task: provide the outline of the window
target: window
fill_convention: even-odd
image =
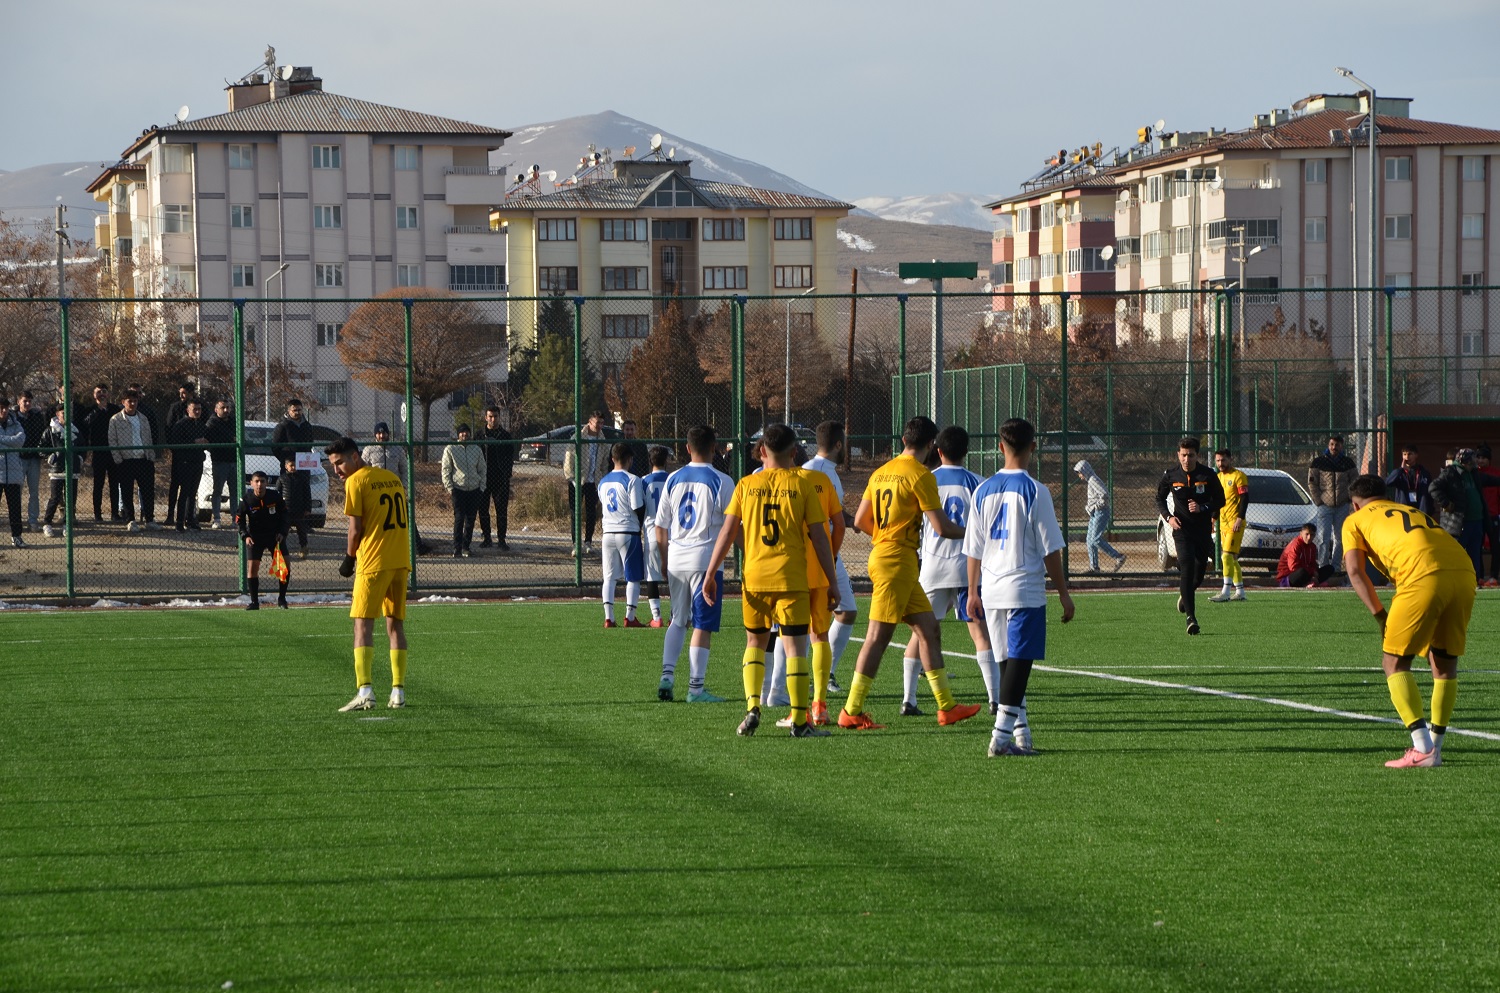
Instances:
[[[168,290],[191,294],[196,292],[197,288],[195,267],[191,265],[175,264],[168,264],[165,268],[165,283]]]
[[[1485,179],[1485,159],[1481,156],[1462,156],[1462,178],[1467,181],[1478,181]]]
[[[197,329],[195,325],[191,323],[171,323],[166,326],[175,338],[184,345],[191,345]]]
[[[652,240],[681,240],[685,241],[693,239],[693,222],[689,220],[652,220]]]
[[[602,241],[647,241],[648,225],[646,219],[605,219],[600,221],[600,237]]]
[[[1165,292],[1154,292],[1146,294],[1144,310],[1146,314],[1161,314],[1170,312],[1173,308],[1176,294]]]
[[[1484,235],[1484,214],[1464,214],[1462,218],[1462,239],[1482,239]]]
[[[418,208],[414,206],[396,206],[396,228],[400,230],[414,230],[418,228]]]
[[[1150,203],[1159,202],[1164,199],[1165,178],[1160,175],[1147,177],[1142,193],[1142,201]]]
[[[538,240],[545,241],[576,241],[576,219],[543,219],[538,222]]]
[[[1408,273],[1397,273],[1395,274],[1387,274],[1385,278],[1385,288],[1394,291],[1393,295],[1395,299],[1407,299],[1411,297],[1410,290],[1412,283],[1412,275]]]
[[[228,164],[230,169],[248,169],[253,168],[253,145],[247,144],[228,144]]]
[[[318,229],[342,229],[342,207],[338,205],[316,205],[313,209],[314,227]]]
[[[321,347],[331,347],[336,346],[343,324],[328,322],[320,322],[315,325],[316,339],[317,345]]]
[[[1181,226],[1173,228],[1173,255],[1185,255],[1191,252],[1192,244],[1191,230],[1189,226]]]
[[[133,252],[133,239],[127,238],[117,238],[115,242],[115,255],[117,260],[121,262],[125,262],[131,259]]]
[[[192,146],[182,144],[166,144],[161,147],[161,173],[183,173],[192,172]]]
[[[1483,331],[1463,331],[1461,337],[1461,350],[1463,355],[1470,356],[1483,355],[1482,341]]]
[[[745,241],[745,229],[744,220],[739,218],[732,219],[712,219],[703,221],[702,235],[704,241]]]
[[[1048,253],[1039,256],[1041,278],[1051,278],[1059,275],[1062,261],[1060,254],[1056,253]]]
[[[396,286],[401,287],[410,287],[422,285],[420,264],[398,264],[396,268]]]
[[[316,399],[318,404],[325,407],[346,406],[348,402],[348,381],[316,381]]]
[[[500,292],[505,283],[505,273],[504,266],[494,265],[449,265],[449,289],[457,291],[486,292]],[[576,289],[576,270],[572,289]]]
[[[1327,289],[1327,275],[1306,275],[1304,285],[1308,292],[1304,295],[1304,299],[1311,301],[1322,301],[1326,295],[1323,291]]]
[[[1035,228],[1034,220],[1033,209],[1028,207],[1024,207],[1016,210],[1014,216],[1015,220],[1014,225],[1014,229],[1015,233],[1027,233]]]
[[[1307,159],[1304,164],[1304,181],[1308,184],[1317,184],[1326,183],[1326,159]]]
[[[1162,258],[1165,253],[1165,241],[1164,232],[1158,231],[1146,232],[1143,238],[1143,254],[1145,259],[1150,260]]]
[[[776,218],[774,224],[774,240],[810,240],[812,236],[812,218]]]
[[[230,228],[247,229],[254,227],[254,205],[231,205],[230,210]]]
[[[162,233],[191,233],[193,229],[193,206],[189,204],[163,204],[161,208]]]
[[[335,145],[314,145],[311,149],[313,169],[341,169],[341,146]]]
[[[246,346],[254,346],[256,343],[256,328],[254,324],[247,322],[243,324],[243,330],[244,342]]]
[[[1041,205],[1040,210],[1040,226],[1043,228],[1051,227],[1059,223],[1059,215],[1063,212],[1059,210],[1059,204],[1052,202],[1046,202]]]
[[[647,271],[644,267],[605,267],[601,269],[602,286],[603,290],[645,290],[649,288],[649,283]]]
[[[418,169],[418,147],[413,145],[395,145],[394,150],[394,168],[398,171],[414,171]]]
[[[1480,287],[1484,287],[1484,272],[1472,272],[1461,274],[1460,285],[1465,288],[1461,291],[1461,296],[1477,296],[1481,295]]]
[[[1245,240],[1247,245],[1279,245],[1279,219],[1247,219],[1235,223],[1243,225],[1245,230]]]
[[[1116,248],[1116,257],[1127,256],[1138,256],[1141,252],[1141,237],[1126,237],[1117,239]]]
[[[812,266],[776,266],[774,270],[774,288],[807,288],[812,286]]]
[[[705,206],[703,202],[681,178],[674,174],[653,192],[646,202],[648,206],[667,207],[682,207]]]
[[[1384,159],[1385,167],[1385,180],[1390,181],[1409,181],[1411,177],[1411,158],[1407,156],[1389,156]]]
[[[1320,216],[1306,218],[1304,223],[1305,241],[1309,243],[1322,243],[1327,241],[1326,217]]]
[[[538,292],[573,291],[578,291],[578,268],[573,266],[553,266],[538,268]]]
[[[1015,274],[1017,282],[1033,282],[1037,279],[1038,261],[1036,257],[1024,257],[1015,261]]]
[[[748,271],[746,266],[722,266],[718,267],[703,267],[703,290],[731,290],[738,289],[742,290],[748,288]]]
[[[340,264],[315,264],[315,287],[326,288],[342,287],[344,283],[344,266]]]
[[[231,266],[231,286],[237,288],[256,286],[255,275],[255,266],[251,264],[236,264]]]
[[[1411,215],[1387,215],[1384,220],[1384,236],[1386,240],[1409,240],[1411,236]]]
[[[649,318],[645,315],[604,315],[602,319],[602,335],[606,338],[646,338],[649,334]]]
[[[1269,304],[1274,305],[1278,303],[1278,295],[1275,291],[1279,288],[1279,277],[1272,276],[1268,277],[1249,277],[1245,280],[1246,302],[1250,304]]]
[[[992,284],[1009,285],[1014,284],[1014,262],[1009,262],[993,264],[991,268],[991,280]]]
[[[1101,248],[1080,248],[1067,251],[1067,269],[1068,273],[1109,272],[1114,270],[1114,258],[1106,260],[1100,256]]]

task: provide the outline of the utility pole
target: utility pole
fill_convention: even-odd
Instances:
[[[57,269],[57,295],[60,299],[66,296],[64,259],[64,245],[70,240],[67,234],[67,222],[63,219],[67,208],[60,201],[55,209],[55,229],[57,253],[56,265]]]

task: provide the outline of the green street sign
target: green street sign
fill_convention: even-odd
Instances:
[[[903,262],[898,264],[898,277],[904,279],[976,278],[978,270],[978,262],[942,262],[934,260],[930,262]]]

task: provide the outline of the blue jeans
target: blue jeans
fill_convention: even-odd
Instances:
[[[39,494],[42,471],[42,461],[38,459],[24,459],[20,459],[24,476],[27,500],[26,513],[27,523],[30,528],[35,529],[38,525],[40,513]]]
[[[1336,507],[1316,506],[1318,561],[1320,566],[1325,565],[1331,566],[1337,571],[1342,571],[1343,565],[1342,559],[1343,553],[1341,530],[1343,524],[1351,509],[1349,503]]]
[[[232,521],[237,511],[237,489],[234,483],[235,463],[212,462],[212,489],[211,506],[213,519],[216,523],[220,518],[221,495],[226,489],[229,514]]]
[[[1484,520],[1465,520],[1458,538],[1459,542],[1472,561],[1476,575],[1476,580],[1483,576],[1482,561],[1482,550],[1484,534]]]
[[[1125,556],[1112,547],[1105,539],[1105,535],[1111,523],[1112,517],[1110,509],[1106,507],[1090,514],[1086,540],[1090,569],[1095,571],[1099,570],[1099,555],[1101,551],[1112,558],[1122,561]]]

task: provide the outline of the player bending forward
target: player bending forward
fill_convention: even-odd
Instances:
[[[1033,663],[1045,658],[1046,626],[1046,576],[1051,578],[1059,594],[1064,624],[1071,620],[1075,612],[1062,564],[1063,540],[1049,491],[1027,472],[1035,447],[1035,428],[1023,419],[1011,418],[1002,425],[1000,435],[1006,466],[976,489],[964,547],[968,559],[969,607],[977,615],[985,616],[992,644],[1004,647],[1005,657],[1001,664],[998,712],[988,751],[990,757],[1036,754],[1025,726],[1024,703]]]
[[[612,446],[611,455],[614,468],[600,480],[597,487],[601,508],[602,542],[602,579],[601,598],[604,609],[604,628],[615,628],[614,602],[618,579],[626,580],[626,604],[625,627],[643,627],[635,615],[645,572],[641,530],[644,522],[645,490],[640,478],[627,470],[633,458],[633,451],[628,444],[621,442]]]
[[[735,486],[733,480],[711,464],[717,441],[715,430],[704,424],[689,429],[686,442],[691,462],[665,478],[654,521],[655,544],[666,569],[670,600],[671,619],[665,633],[658,700],[672,702],[677,661],[690,627],[688,703],[708,703],[724,701],[706,689],[706,674],[713,634],[720,629],[722,601],[706,602],[703,597],[703,585],[712,551],[724,524],[724,514]],[[722,586],[722,572],[715,576],[716,586]]]
[[[353,620],[354,661],[358,692],[340,711],[369,710],[375,706],[372,685],[374,619],[383,613],[386,621],[392,679],[388,708],[405,707],[404,684],[408,646],[404,626],[410,559],[409,516],[405,489],[400,479],[390,471],[365,464],[355,440],[343,436],[324,449],[330,463],[345,485],[344,512],[348,521],[347,551],[338,571],[341,576],[354,579],[350,616]]]
[[[1412,746],[1399,758],[1384,763],[1391,768],[1429,768],[1441,765],[1442,745],[1455,703],[1458,661],[1465,649],[1467,629],[1475,596],[1476,577],[1470,557],[1460,544],[1422,511],[1385,499],[1385,483],[1378,475],[1360,475],[1349,487],[1353,510],[1343,524],[1344,565],[1352,587],[1377,620],[1382,633],[1383,666],[1392,703],[1411,736]],[[1423,716],[1423,705],[1411,664],[1417,654],[1428,656],[1433,677],[1430,728]],[[1367,561],[1392,580],[1397,591],[1387,612],[1364,569]]]

